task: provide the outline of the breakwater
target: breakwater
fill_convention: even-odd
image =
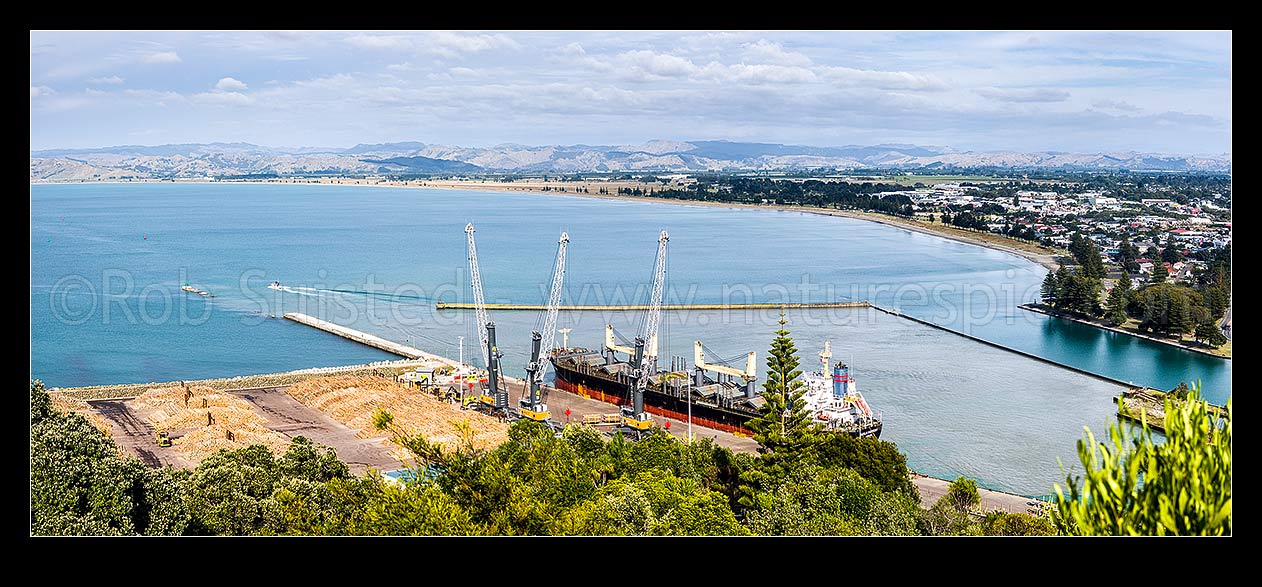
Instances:
[[[457,367],[458,363],[447,358],[412,347],[391,341],[366,333],[304,314],[295,312],[284,314],[284,318],[369,346],[410,359],[425,359],[439,361]]]
[[[790,303],[684,304],[662,304],[661,311],[700,310],[721,310],[752,309],[775,310],[854,308],[863,308],[871,305],[866,301],[850,302]],[[558,307],[562,311],[641,311],[650,309],[648,305],[567,305]],[[488,303],[484,305],[489,310],[524,311],[545,311],[547,306],[539,304],[522,304]],[[471,303],[443,302],[436,302],[436,310],[472,310],[476,306]]]
[[[990,341],[903,313],[897,310],[886,308],[872,304],[868,304],[871,308],[885,313],[957,335],[988,346],[1004,350],[1013,353],[1044,363],[1053,365],[1113,384],[1130,388],[1138,387],[1136,384],[1099,374],[1023,351]]]

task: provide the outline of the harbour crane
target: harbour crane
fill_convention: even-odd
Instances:
[[[657,344],[657,333],[661,317],[661,310],[666,268],[666,249],[669,238],[667,231],[663,229],[659,236],[659,243],[654,268],[650,302],[639,331],[634,341],[634,348],[630,363],[631,368],[630,377],[632,396],[632,405],[622,407],[620,428],[634,432],[637,438],[646,431],[653,427],[654,421],[644,410],[644,392],[656,364]],[[646,343],[652,343],[646,354]]]
[[[558,244],[548,301],[543,319],[542,332],[536,330],[532,332],[531,355],[526,370],[528,374],[526,381],[526,397],[520,398],[520,412],[523,417],[542,422],[549,421],[550,415],[547,405],[541,401],[540,389],[548,363],[548,359],[555,344],[556,323],[564,277],[567,247],[569,240],[568,233],[562,231]]]
[[[475,310],[481,349],[488,373],[488,383],[482,394],[475,399],[483,409],[498,415],[506,415],[508,408],[508,390],[499,380],[501,352],[497,348],[495,334],[495,326],[487,314],[477,256],[473,225],[469,222],[465,229],[467,240],[471,281],[474,296]]]
[[[746,365],[744,370],[724,365],[724,361],[713,363],[706,363],[705,348],[701,341],[697,340],[694,344],[694,353],[695,375],[694,386],[699,388],[705,384],[704,377],[704,372],[709,371],[734,377],[740,377],[743,381],[743,388],[746,398],[751,399],[756,397],[756,389],[754,385],[756,378],[756,352],[749,352],[746,358]]]

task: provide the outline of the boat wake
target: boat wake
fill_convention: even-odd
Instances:
[[[278,286],[280,287],[271,288],[283,292],[310,297],[318,297],[321,295],[313,288],[298,288],[287,286]]]

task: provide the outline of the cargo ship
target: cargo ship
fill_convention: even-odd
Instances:
[[[813,421],[819,423],[825,430],[837,430],[846,432],[853,436],[879,438],[882,428],[882,415],[874,412],[857,388],[847,365],[843,362],[837,362],[832,367],[831,374],[827,373],[827,361],[821,371],[804,374],[803,379],[807,386],[807,391],[804,396],[807,410],[811,413]]]
[[[705,362],[701,343],[697,341],[691,373],[682,357],[673,357],[669,369],[651,369],[644,395],[644,410],[652,414],[687,421],[690,413],[693,424],[745,436],[752,436],[754,432],[747,427],[748,421],[758,417],[766,402],[756,384],[754,369],[754,353],[749,353],[745,370]],[[555,372],[555,385],[558,389],[621,406],[632,404],[630,360],[619,360],[614,350],[629,350],[612,344],[611,335],[607,335],[607,342],[603,349],[569,348],[556,349],[550,358]],[[851,383],[850,390],[835,400],[818,395],[807,402],[814,419],[827,429],[843,430],[855,436],[879,436],[881,429],[879,415],[870,416],[868,407]],[[820,385],[811,383],[816,379],[806,378],[809,393]],[[811,374],[822,382],[824,375]]]

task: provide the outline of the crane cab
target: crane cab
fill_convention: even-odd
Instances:
[[[621,410],[621,426],[641,432],[647,431],[655,426],[655,422],[648,413],[642,412],[636,415],[631,408],[624,406]]]
[[[541,422],[544,422],[550,419],[550,413],[547,404],[541,402],[537,404],[533,405],[526,398],[519,401],[519,410],[522,417]]]

